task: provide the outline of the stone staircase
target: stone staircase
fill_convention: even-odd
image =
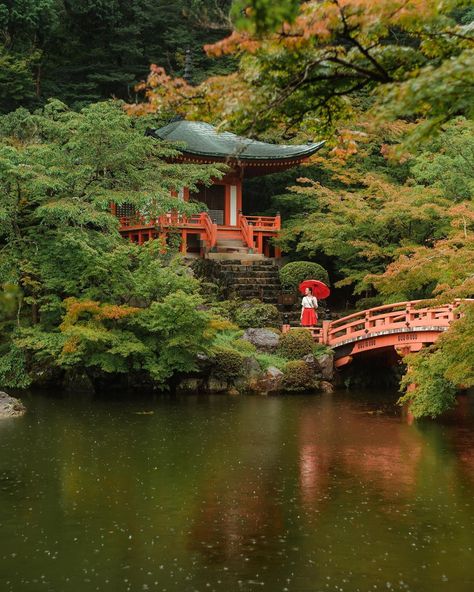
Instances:
[[[226,297],[231,298],[238,298],[244,300],[256,298],[263,302],[277,305],[281,287],[278,270],[278,267],[272,259],[261,258],[263,259],[246,261],[241,259],[235,260],[221,260],[219,263],[219,280],[226,288]]]
[[[282,292],[279,276],[279,267],[274,260],[258,255],[259,259],[246,259],[245,255],[240,255],[236,259],[236,253],[215,253],[229,258],[209,260],[202,260],[206,268],[205,276],[210,280],[219,284],[222,289],[222,297],[227,298],[238,298],[242,300],[256,299],[277,306],[282,318],[282,323],[294,326],[300,326],[301,303],[299,295],[293,304],[286,305],[279,303],[279,298]],[[328,318],[323,309],[318,312],[320,319]],[[247,257],[252,257],[251,253]]]

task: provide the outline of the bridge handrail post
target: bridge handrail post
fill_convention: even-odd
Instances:
[[[322,343],[326,345],[330,345],[329,341],[330,341],[329,337],[329,333],[331,326],[331,321],[322,321],[322,336],[321,334],[322,339]]]

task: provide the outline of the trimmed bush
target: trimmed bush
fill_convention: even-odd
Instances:
[[[269,327],[280,327],[282,323],[279,311],[275,305],[263,303],[260,301],[255,299],[241,303],[239,307],[235,311],[233,321],[240,327],[244,329],[248,328]]]
[[[232,348],[223,346],[217,346],[213,348],[211,356],[212,368],[212,372],[218,377],[224,380],[230,380],[236,378],[242,374],[244,360],[247,356]]]
[[[305,329],[293,329],[288,332],[283,334],[280,339],[276,354],[290,360],[296,360],[313,353],[314,345],[314,341],[310,332]]]
[[[321,281],[328,285],[329,283],[329,279],[327,271],[320,265],[316,263],[304,261],[297,261],[286,264],[282,267],[279,272],[282,287],[287,290],[296,290],[301,282],[308,279],[313,279]]]
[[[283,371],[284,375],[282,381],[282,389],[288,391],[303,391],[317,387],[317,383],[315,380],[313,371],[303,360],[296,360],[294,361],[290,361],[284,366]]]

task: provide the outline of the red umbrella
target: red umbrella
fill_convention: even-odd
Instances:
[[[327,298],[330,294],[330,290],[328,286],[321,281],[309,279],[310,280],[305,280],[299,284],[299,291],[304,294],[306,288],[311,288],[313,295],[319,299],[323,299]]]

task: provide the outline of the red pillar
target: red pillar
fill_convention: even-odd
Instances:
[[[187,250],[187,231],[183,229],[182,231],[181,238],[180,252],[183,254],[186,254]]]
[[[242,182],[239,178],[239,180],[236,180],[237,194],[237,212],[241,212],[242,210]]]
[[[225,195],[224,216],[224,224],[226,225],[230,225],[230,184],[225,184]]]

